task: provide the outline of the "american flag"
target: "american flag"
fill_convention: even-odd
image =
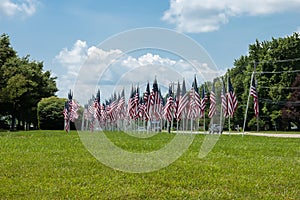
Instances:
[[[177,84],[177,89],[175,99],[175,115],[177,119],[177,116],[179,104],[180,98],[181,94],[180,96],[181,92],[179,80]]]
[[[205,89],[205,85],[203,85],[202,92],[201,107],[200,117],[203,117],[205,114],[206,103],[208,100],[208,99]]]
[[[210,95],[210,108],[209,112],[208,117],[211,118],[215,115],[216,111],[216,100],[215,89],[215,85],[213,84],[215,84],[213,81],[212,89]]]
[[[90,99],[88,103],[88,107],[87,109],[88,111],[90,124],[89,125],[90,130],[93,131],[94,127],[95,119],[95,110],[93,98],[95,97],[92,97],[92,99]]]
[[[171,86],[169,88],[169,93],[168,95],[166,104],[163,111],[164,112],[163,115],[165,119],[166,120],[170,122],[173,120],[173,116],[174,104],[173,94]]]
[[[77,112],[80,106],[76,101],[72,99],[73,97],[73,95],[70,89],[70,92],[68,94],[68,99],[65,103],[64,109],[63,112],[65,123],[65,127],[64,127],[67,132],[69,131],[70,127],[70,121],[74,122],[78,117],[78,113]]]
[[[64,128],[66,132],[69,132],[69,103],[67,102],[65,102],[65,104],[63,112],[65,123],[65,127]]]
[[[122,120],[125,119],[125,93],[123,88],[120,98],[119,96],[119,99],[117,108],[118,118]]]
[[[253,75],[252,78],[251,82],[252,82],[250,89],[250,94],[253,98],[254,102],[254,106],[255,116],[258,117],[259,113],[259,109],[258,96],[257,91],[255,85],[255,80]]]
[[[155,79],[153,83],[153,86],[152,91],[150,95],[150,100],[152,107],[155,107],[156,102],[157,104],[158,98],[158,84],[156,78]]]
[[[222,109],[223,115],[225,118],[228,117],[228,103],[226,94],[225,90],[226,91],[224,82],[222,79],[222,89],[221,93]]]
[[[144,119],[149,118],[145,115],[147,115],[146,110],[146,106],[143,98],[140,98],[140,101],[138,105],[138,111],[136,117],[135,115],[135,119],[140,118],[140,119]]]
[[[109,114],[111,109],[110,104],[111,102],[109,100],[105,100],[105,108],[107,118],[106,116],[106,119],[107,123],[108,121],[111,122],[111,115]]]
[[[101,122],[102,124],[106,122],[107,118],[107,114],[104,102],[100,107],[101,113]]]
[[[200,115],[201,107],[201,99],[199,93],[198,94],[199,90],[197,84],[196,76],[195,75],[194,80],[190,93],[190,99],[189,103],[190,103],[189,107],[189,111],[188,116],[190,119],[194,119],[198,117]]]
[[[80,106],[75,100],[71,99],[68,101],[69,105],[69,120],[73,122],[75,122],[76,119],[78,119],[78,114],[77,112]]]
[[[181,94],[177,107],[177,111],[176,116],[177,120],[180,120],[182,116],[187,108],[189,103],[189,98],[187,93],[186,92],[185,80],[183,80]]]
[[[229,113],[230,117],[233,117],[235,111],[236,111],[238,104],[237,98],[236,96],[230,80],[230,77],[228,77],[228,91],[227,95],[228,105],[228,115]]]
[[[151,112],[150,118],[153,119],[159,120],[161,116],[162,102],[161,96],[160,92],[158,88],[158,85],[156,77],[155,78],[153,85],[152,91],[150,95],[150,102],[151,106],[150,111],[151,109],[150,114]]]
[[[138,114],[139,106],[140,97],[139,92],[139,86],[137,86],[133,101],[133,105],[134,115],[135,119]]]
[[[94,118],[95,118],[100,122],[101,115],[100,106],[100,90],[98,90],[96,97],[94,101],[93,107],[94,111],[93,114],[94,112]]]
[[[150,118],[150,104],[151,106],[150,99],[150,89],[149,82],[148,82],[146,87],[146,91],[144,93],[143,98],[145,106],[145,120],[149,120]]]
[[[106,106],[107,104],[106,109],[108,110],[106,110],[108,118],[109,119],[111,123],[115,123],[116,122],[118,118],[118,114],[117,110],[118,106],[118,101],[116,93],[114,93],[110,98],[110,99],[106,101]]]
[[[127,110],[128,116],[129,118],[133,119],[135,115],[135,105],[134,103],[135,91],[133,87],[132,85],[132,87],[131,94],[128,100],[128,106]]]
[[[157,119],[161,119],[162,118],[163,110],[165,103],[164,98],[162,96],[161,91],[159,88],[158,94],[157,109]]]

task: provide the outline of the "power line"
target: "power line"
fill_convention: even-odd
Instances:
[[[300,106],[300,101],[276,101],[269,99],[259,99],[259,102],[272,104],[283,105],[289,105],[296,106]]]
[[[268,71],[254,72],[259,75],[264,74],[274,74],[289,73],[296,73],[300,72],[300,70],[288,70],[290,71],[284,70],[286,71],[278,71],[272,72]],[[252,72],[247,72],[248,74],[252,74]]]
[[[300,59],[300,58],[293,58],[291,59],[276,60],[268,60],[254,61],[249,62],[248,64],[254,64],[254,63],[258,64],[263,63],[282,63],[286,62],[299,61]]]
[[[240,67],[246,67],[250,64],[254,64],[269,63],[282,63],[287,62],[300,61],[300,58],[294,58],[290,59],[276,60],[268,60],[254,61],[250,61],[246,64],[248,65],[244,65]],[[292,71],[299,72],[300,72],[300,70],[294,70]],[[255,72],[258,73],[262,73],[260,72]],[[247,73],[251,73],[253,72],[249,72]],[[268,73],[267,71],[266,73]]]
[[[300,70],[292,70],[288,71],[282,71],[270,72],[264,71],[266,72],[255,72],[258,74],[274,74],[289,73],[296,73],[300,72]]]
[[[300,87],[280,87],[276,86],[270,87],[262,86],[258,86],[259,88],[264,89],[276,88],[279,89],[288,89],[295,90],[300,89]]]

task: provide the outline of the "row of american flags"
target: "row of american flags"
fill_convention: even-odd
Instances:
[[[70,91],[68,95],[68,99],[65,103],[63,111],[64,121],[64,130],[65,128],[66,132],[69,132],[70,128],[70,122],[75,122],[76,119],[78,119],[78,111],[80,107],[80,105],[73,99],[73,95],[71,91]]]
[[[124,89],[117,95],[115,92],[109,99],[101,103],[100,94],[100,90],[98,90],[94,99],[90,99],[88,103],[84,106],[83,117],[88,123],[88,128],[92,131],[96,128],[106,129],[108,127],[117,127],[119,122],[126,123],[135,123],[136,120],[147,122],[159,121],[163,120],[171,124],[175,120],[179,122],[184,119],[196,120],[205,117],[206,107],[207,103],[209,103],[208,117],[213,118],[216,113],[216,109],[217,105],[215,89],[215,81],[213,82],[212,87],[209,93],[207,93],[203,85],[201,91],[198,86],[196,77],[195,75],[191,88],[187,92],[185,80],[183,80],[181,85],[178,81],[176,93],[174,90],[174,85],[170,84],[168,92],[163,99],[156,77],[153,83],[151,91],[149,81],[147,84],[144,92],[141,92],[139,86],[133,87],[132,85],[130,96],[127,102],[125,99],[125,94]],[[221,98],[221,115],[225,118],[230,117],[232,118],[238,106],[238,101],[231,82],[230,77],[227,77],[227,89],[225,86],[225,81],[221,80],[222,86],[221,95],[217,98]],[[70,128],[70,121],[74,122],[78,117],[79,104],[71,97],[73,96],[70,91],[64,108],[65,130],[68,132]],[[253,85],[250,92],[254,99],[256,109],[254,113],[258,115],[258,100],[255,85]]]

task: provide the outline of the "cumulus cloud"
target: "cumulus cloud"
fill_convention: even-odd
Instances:
[[[115,50],[105,51],[94,46],[89,47],[86,42],[78,39],[70,49],[64,47],[55,57],[54,62],[58,63],[61,68],[60,73],[56,72],[58,76],[57,84],[59,89],[58,96],[66,96],[67,92],[72,89],[76,86],[80,87],[83,93],[87,93],[92,94],[89,88],[93,89],[98,81],[100,76],[115,58],[123,53],[119,50]],[[65,73],[61,74],[63,70]]]
[[[33,0],[29,0],[14,2],[10,0],[0,0],[0,17],[5,17],[24,16],[29,16],[33,15],[36,11],[36,8],[38,4],[38,1]]]
[[[289,11],[297,11],[300,6],[300,0],[279,0],[259,1],[259,2],[251,0],[225,0],[221,1],[215,0],[170,0],[170,5],[169,9],[165,11],[162,20],[163,20],[175,25],[178,30],[184,32],[195,32],[193,33],[215,31],[219,29],[221,25],[228,23],[230,18],[232,17],[245,15],[252,16],[266,15],[271,14]]]
[[[64,48],[59,52],[57,56],[55,56],[54,62],[57,62],[66,72],[65,74],[61,74],[58,76],[57,85],[59,89],[59,91],[58,95],[61,96],[66,96],[68,90],[74,87],[74,83],[76,80],[79,71],[81,66],[87,58],[87,55],[88,47],[85,41],[77,40],[73,46],[70,50],[68,48]]]
[[[122,61],[122,64],[125,66],[133,66],[137,67],[138,66],[155,65],[166,65],[171,66],[177,63],[175,62],[177,61],[172,60],[168,58],[163,58],[156,54],[149,53],[145,53],[147,54],[141,56],[137,58],[131,57],[133,56],[128,56],[128,58]]]
[[[58,79],[57,83],[59,90],[58,96],[66,96],[70,88],[74,91],[74,97],[81,103],[86,103],[89,98],[95,93],[97,89],[101,89],[102,100],[109,97],[114,91],[119,92],[124,88],[128,97],[132,85],[140,85],[143,92],[144,87],[148,80],[151,84],[155,77],[156,77],[163,92],[167,91],[168,86],[172,82],[182,81],[184,77],[188,87],[191,87],[191,82],[196,74],[200,83],[212,79],[218,75],[214,67],[197,60],[188,61],[180,59],[172,59],[167,57],[163,57],[157,53],[151,52],[147,52],[141,55],[137,56],[125,54],[119,49],[106,50],[93,46],[89,47],[85,41],[77,40],[71,48],[63,48],[54,59],[66,73],[58,73]]]

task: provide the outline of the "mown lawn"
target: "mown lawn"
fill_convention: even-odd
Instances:
[[[67,134],[62,131],[31,131],[29,132],[0,132],[0,199],[7,199],[300,199],[300,139],[259,137],[246,135],[244,137],[236,135],[222,135],[212,151],[204,158],[198,158],[199,150],[205,136],[197,135],[193,143],[182,157],[167,167],[155,172],[134,174],[114,170],[102,164],[89,153],[82,144],[76,131]],[[137,139],[121,133],[107,133],[107,136],[119,146],[130,151],[136,151],[155,150],[160,148],[172,138],[172,134],[162,133],[147,139]]]

